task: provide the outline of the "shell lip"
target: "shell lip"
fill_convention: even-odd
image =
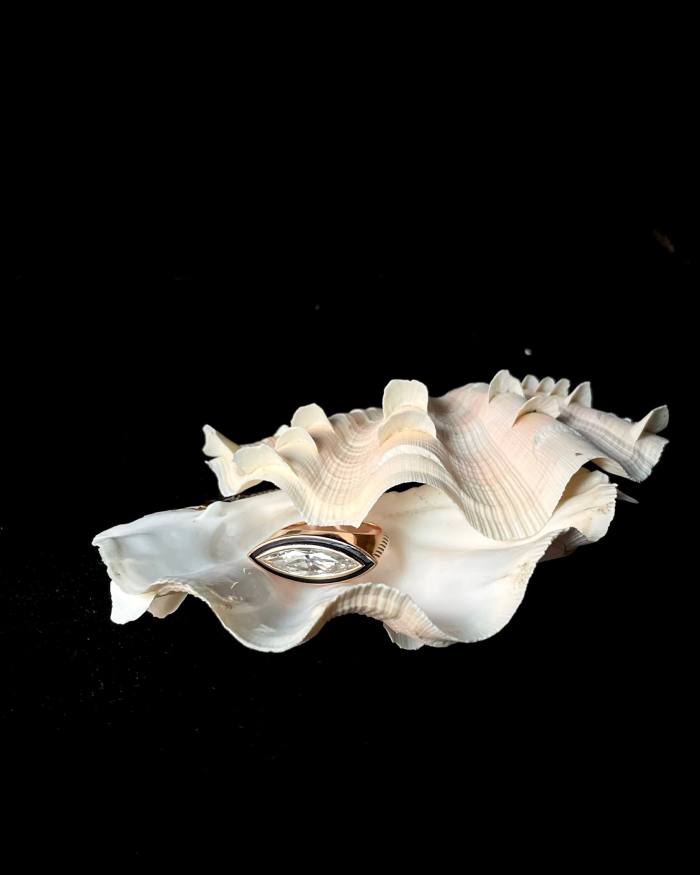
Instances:
[[[388,543],[388,538],[383,535],[380,527],[367,523],[357,528],[346,526],[308,526],[303,523],[295,523],[275,533],[248,553],[249,558],[266,571],[280,577],[317,585],[336,583],[354,579],[375,567]],[[265,560],[286,549],[319,548],[328,560],[342,556],[346,563],[339,570],[309,574],[294,574],[293,570],[276,567]],[[354,564],[347,567],[348,559]]]

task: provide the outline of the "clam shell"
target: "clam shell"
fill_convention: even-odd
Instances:
[[[250,648],[269,651],[284,651],[314,636],[331,618],[349,613],[364,614],[382,620],[392,640],[405,649],[474,641],[491,636],[506,624],[521,601],[535,565],[560,538],[566,538],[561,554],[604,535],[614,513],[615,487],[602,472],[580,471],[572,480],[550,521],[538,535],[506,544],[486,537],[471,527],[454,503],[443,493],[428,486],[383,495],[372,510],[371,519],[389,535],[390,545],[378,566],[350,583],[316,586],[276,577],[248,560],[247,552],[270,533],[297,520],[298,511],[285,493],[277,491],[231,502],[216,502],[204,509],[189,508],[154,514],[99,534],[95,539],[112,581],[113,621],[124,623],[148,611],[161,618],[177,608],[187,593],[205,601],[228,631]]]
[[[667,440],[657,434],[668,422],[668,409],[658,406],[637,423],[593,408],[589,383],[570,389],[569,381],[529,375],[520,382],[504,369],[488,383],[472,383],[432,400],[421,382],[394,380],[385,389],[382,407],[329,416],[316,404],[303,406],[271,438],[241,447],[207,425],[205,449],[223,494],[238,499],[151,515],[102,533],[94,538],[111,578],[113,621],[128,622],[148,611],[161,618],[175,611],[189,593],[206,602],[229,632],[246,645],[259,650],[284,651],[312,637],[332,618],[350,612],[380,619],[394,642],[406,649],[474,641],[491,636],[506,624],[519,604],[537,561],[561,557],[605,535],[614,512],[616,487],[603,472],[582,468],[587,461],[632,480],[644,480],[658,460]],[[315,525],[360,525],[365,519],[382,527],[391,544],[376,567],[348,582],[317,585],[283,578],[254,564],[247,554],[274,532],[299,521]],[[248,497],[238,494],[262,481],[272,481],[280,490]],[[386,490],[407,481],[425,484],[399,493]]]
[[[592,461],[608,472],[638,481],[648,476],[667,442],[657,434],[669,421],[666,407],[655,408],[637,424],[593,408],[589,383],[569,391],[568,381],[528,376],[521,382],[503,369],[488,383],[471,383],[432,400],[424,384],[417,381],[392,380],[385,389],[382,407],[329,416],[316,404],[298,408],[289,426],[282,426],[275,435],[260,442],[239,447],[207,425],[205,448],[223,496],[236,495],[261,481],[269,481],[289,495],[301,519],[316,525],[360,525],[381,494],[395,485],[410,482],[428,484],[446,492],[476,531],[496,540],[527,538],[542,530],[553,513],[569,480],[585,464]]]

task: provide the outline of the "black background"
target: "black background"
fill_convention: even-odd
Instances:
[[[97,115],[79,149],[47,147],[29,135],[17,170],[12,242],[13,272],[3,325],[5,447],[0,538],[0,628],[5,678],[0,719],[7,730],[83,747],[109,735],[120,746],[144,743],[156,762],[187,753],[188,767],[210,774],[231,767],[239,776],[271,764],[303,764],[323,772],[332,762],[380,762],[388,781],[403,759],[430,765],[431,781],[451,783],[457,769],[474,769],[474,750],[503,763],[558,758],[579,773],[599,769],[603,753],[631,786],[665,770],[673,756],[668,728],[680,725],[686,696],[690,573],[679,567],[679,514],[691,477],[679,451],[694,332],[693,306],[697,248],[692,167],[674,134],[650,141],[651,116],[620,139],[612,111],[591,128],[575,112],[549,126],[525,107],[504,127],[475,126],[466,138],[442,113],[399,121],[388,113],[263,126],[170,116],[170,130],[146,116],[109,124]],[[520,610],[501,633],[482,643],[405,653],[391,644],[380,624],[363,616],[338,619],[305,645],[283,655],[251,652],[229,637],[204,605],[189,599],[173,617],[110,625],[108,578],[90,541],[99,530],[156,511],[214,499],[215,481],[203,462],[201,426],[207,422],[241,444],[272,433],[301,404],[317,401],[329,413],[380,404],[383,387],[393,377],[421,379],[435,396],[468,381],[487,381],[503,366],[515,373],[593,381],[595,406],[637,419],[662,402],[671,405],[670,447],[647,484],[622,486],[642,503],[621,506],[603,542],[537,569]],[[656,751],[639,770],[639,748]],[[662,743],[655,727],[662,712],[666,729]]]

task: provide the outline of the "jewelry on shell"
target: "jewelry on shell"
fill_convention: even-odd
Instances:
[[[318,585],[351,580],[371,570],[376,566],[388,544],[388,539],[379,527],[370,523],[365,523],[358,527],[346,526],[310,526],[302,522],[289,525],[275,533],[251,551],[248,556],[260,567],[280,577]]]
[[[207,425],[204,448],[222,497],[206,506],[152,514],[102,532],[93,539],[108,569],[114,622],[126,623],[148,612],[162,618],[177,610],[188,595],[202,599],[237,641],[260,651],[281,652],[310,639],[333,617],[358,613],[382,622],[391,640],[405,650],[483,640],[503,629],[519,606],[538,562],[565,556],[605,536],[622,494],[608,474],[640,482],[650,475],[666,444],[667,407],[661,404],[636,422],[594,407],[589,382],[572,389],[568,380],[526,375],[521,381],[503,369],[488,382],[468,383],[432,399],[423,382],[392,379],[384,390],[381,406],[328,415],[317,403],[304,405],[273,433],[242,447]],[[262,483],[274,484],[274,491],[248,493]],[[420,484],[401,491],[391,491],[400,484]]]

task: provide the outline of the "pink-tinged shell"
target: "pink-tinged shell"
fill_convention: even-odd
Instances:
[[[667,408],[657,408],[637,424],[591,408],[590,386],[584,383],[568,394],[568,381],[527,377],[521,382],[501,370],[489,384],[473,383],[431,400],[424,385],[416,381],[393,380],[385,390],[382,410],[371,408],[327,417],[317,404],[298,409],[291,426],[257,444],[237,447],[207,426],[205,449],[224,496],[236,495],[260,481],[270,481],[289,495],[301,518],[314,525],[359,525],[382,493],[399,483],[414,482],[429,484],[445,492],[459,507],[472,527],[488,537],[500,540],[529,537],[542,529],[550,518],[569,480],[586,462],[594,462],[610,473],[643,481],[658,460],[667,440],[655,434],[667,424]]]
[[[176,610],[188,593],[206,602],[229,631],[248,647],[281,652],[312,637],[334,616],[354,612],[380,619],[397,645],[409,649],[479,640],[494,634],[507,623],[520,602],[537,561],[560,557],[605,535],[614,512],[616,488],[602,472],[581,468],[587,461],[636,481],[648,476],[667,442],[657,434],[668,422],[668,409],[658,406],[637,423],[594,409],[589,383],[571,390],[568,381],[527,377],[521,382],[501,370],[489,384],[475,382],[431,400],[422,382],[394,380],[386,387],[382,407],[329,416],[315,403],[301,408],[271,438],[240,447],[207,426],[205,450],[225,496],[233,496],[263,480],[272,481],[280,491],[152,515],[102,533],[95,538],[112,580],[113,620],[126,623],[148,611],[161,618]],[[377,566],[351,582],[315,586],[281,578],[259,567],[248,558],[250,550],[274,532],[293,522],[358,525],[368,517],[389,536],[389,546]],[[426,484],[400,493],[385,493],[388,488],[407,481]]]

